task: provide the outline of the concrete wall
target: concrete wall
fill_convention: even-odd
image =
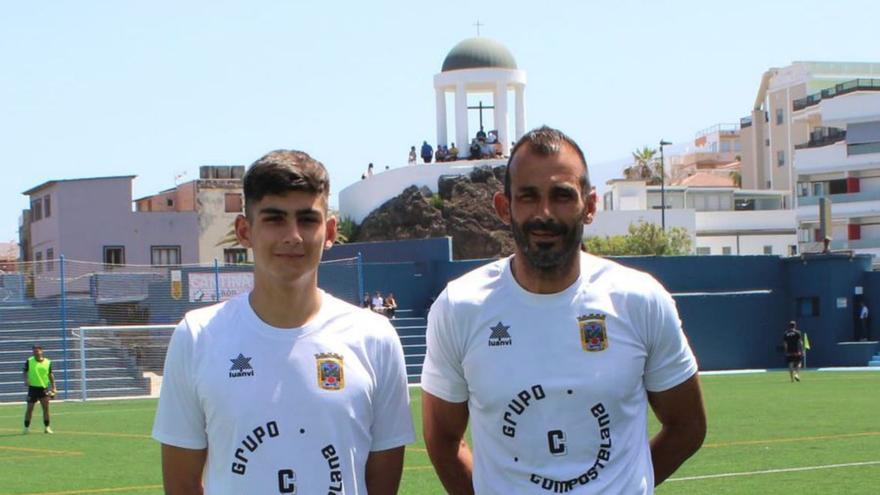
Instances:
[[[506,164],[506,160],[477,160],[473,161],[460,161],[436,164],[420,165],[402,167],[384,171],[377,171],[373,177],[355,183],[341,190],[339,194],[339,206],[340,218],[349,218],[360,224],[368,214],[389,200],[395,197],[408,187],[413,186],[429,188],[433,192],[437,192],[439,178],[443,176],[469,174],[475,167],[486,166],[495,167]]]

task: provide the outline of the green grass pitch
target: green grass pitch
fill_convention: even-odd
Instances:
[[[710,421],[708,437],[702,450],[656,491],[660,494],[829,494],[864,495],[880,493],[880,372],[807,372],[802,383],[791,384],[786,372],[706,376],[702,377]],[[23,405],[0,405],[0,494],[62,495],[89,494],[160,494],[159,445],[149,438],[156,400],[61,402],[52,404],[55,435],[43,435],[38,409],[30,436],[21,435]],[[401,493],[410,495],[443,493],[420,440],[407,450]],[[420,418],[420,394],[414,388],[412,410],[418,426]],[[42,466],[40,475],[35,473],[35,466]]]

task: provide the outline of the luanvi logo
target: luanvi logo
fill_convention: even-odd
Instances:
[[[493,327],[490,327],[491,333],[488,342],[488,346],[507,346],[512,345],[512,339],[508,331],[511,326],[505,326],[499,321],[497,325]]]
[[[229,372],[229,377],[233,378],[249,376],[254,376],[254,372],[253,368],[250,364],[251,357],[245,357],[241,352],[237,357],[229,360],[233,363]]]

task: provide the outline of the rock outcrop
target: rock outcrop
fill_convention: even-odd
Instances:
[[[438,193],[433,194],[426,188],[410,187],[369,214],[358,228],[353,241],[361,242],[385,240],[415,239],[448,236],[452,237],[454,259],[472,259],[505,256],[512,253],[514,244],[508,227],[499,220],[493,208],[492,198],[496,191],[503,191],[503,179],[505,167],[494,168],[484,167],[473,170],[468,176],[457,176],[439,179]]]

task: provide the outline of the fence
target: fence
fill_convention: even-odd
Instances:
[[[103,391],[96,395],[121,395],[124,389],[144,389],[150,386],[142,375],[151,372],[155,359],[143,360],[143,348],[136,340],[148,338],[137,333],[107,335],[96,341],[96,345],[82,349],[80,327],[100,327],[174,325],[190,310],[225,300],[250,290],[253,284],[253,266],[244,264],[163,265],[157,266],[108,264],[68,260],[62,256],[57,259],[17,264],[15,272],[0,273],[0,402],[23,400],[22,369],[33,345],[39,343],[52,361],[60,398],[81,398],[83,390],[84,375],[100,384],[92,389]],[[318,284],[324,291],[358,306],[364,285],[361,258],[357,257],[321,263],[318,270]],[[88,376],[92,363],[98,367]]]

